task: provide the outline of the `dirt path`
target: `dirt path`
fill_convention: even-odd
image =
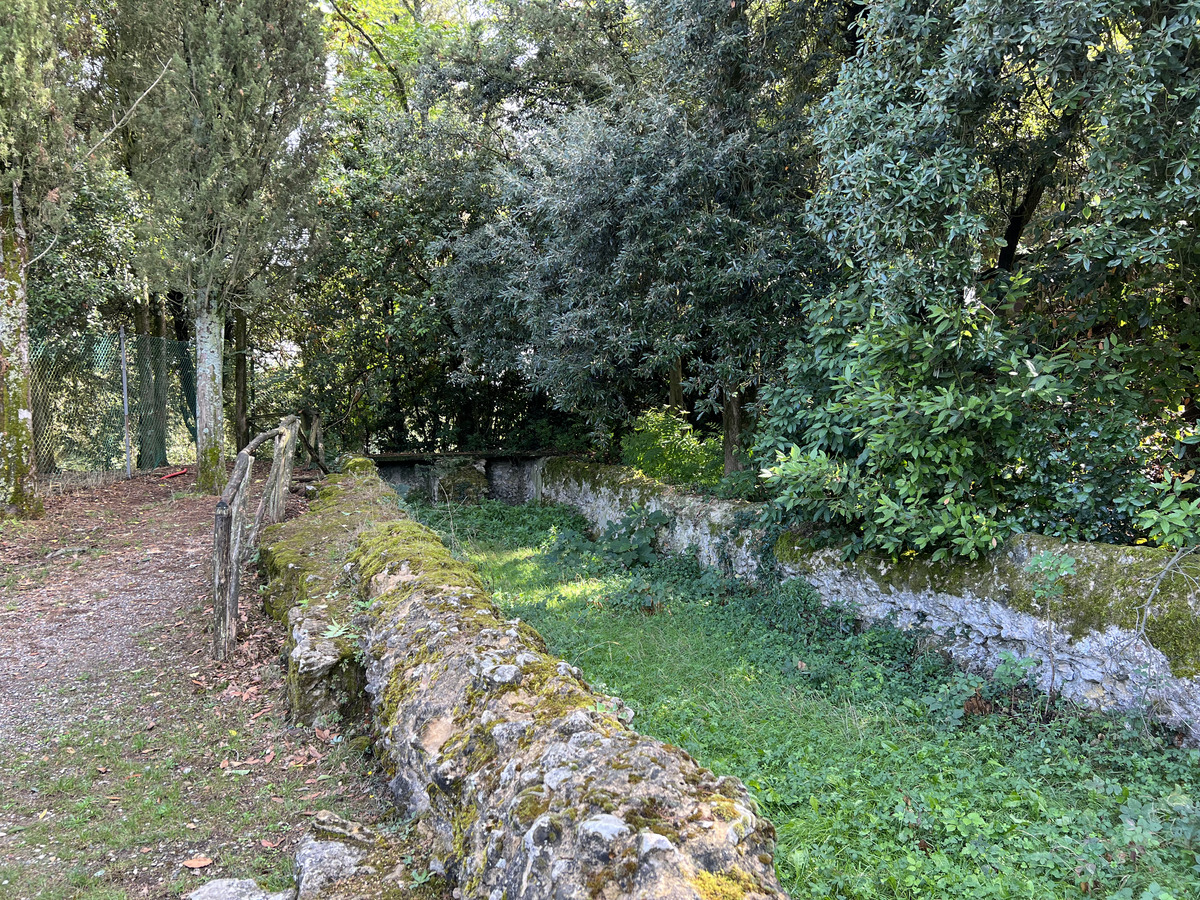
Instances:
[[[36,750],[51,735],[87,720],[104,702],[110,677],[153,665],[156,658],[145,640],[167,626],[174,654],[184,658],[203,655],[204,637],[194,609],[206,597],[213,501],[189,494],[194,477],[188,474],[163,481],[160,476],[144,476],[86,493],[50,498],[44,519],[31,523],[7,523],[0,534],[0,684],[0,744],[12,749]]]
[[[281,629],[258,611],[253,577],[244,586],[241,644],[234,658],[219,666],[209,661],[209,576],[213,499],[194,495],[191,474],[162,481],[161,472],[87,492],[51,498],[42,521],[0,524],[0,769],[0,899],[177,897],[210,877],[251,877],[278,890],[291,882],[290,851],[315,809],[328,808],[359,821],[376,821],[381,811],[362,756],[348,752],[342,733],[355,723],[329,723],[318,729],[291,728],[286,724],[279,662]]]

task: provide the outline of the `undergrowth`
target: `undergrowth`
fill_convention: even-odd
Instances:
[[[883,626],[860,630],[850,610],[823,607],[810,587],[797,581],[756,591],[707,571],[685,556],[627,568],[597,548],[580,567],[578,558],[548,552],[561,532],[586,533],[585,523],[562,507],[485,505],[453,509],[455,549],[477,562],[502,608],[537,627],[555,653],[580,666],[593,685],[621,696],[636,711],[635,728],[685,749],[716,772],[743,778],[779,831],[776,868],[796,900],[824,898],[1108,898],[1112,900],[1178,900],[1200,897],[1200,751],[1179,749],[1143,721],[1081,715],[1034,694],[1027,684],[1030,662],[1010,658],[990,682],[949,666],[927,635]],[[417,509],[427,523],[449,536],[449,510]]]

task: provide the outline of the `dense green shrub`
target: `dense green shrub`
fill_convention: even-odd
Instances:
[[[670,407],[647,410],[635,420],[632,432],[623,438],[621,448],[623,464],[637,469],[647,476],[668,484],[679,485],[697,484],[715,489],[721,479],[723,470],[723,454],[720,437],[704,436],[695,430],[681,411]]]
[[[558,564],[587,570],[616,564],[625,569],[653,564],[659,557],[654,545],[658,529],[671,524],[671,518],[662,512],[636,505],[620,519],[609,524],[594,542],[572,528],[554,529],[554,539],[547,548],[550,555]]]
[[[893,552],[910,548],[975,557],[1017,530],[1077,539],[1179,545],[1200,540],[1200,503],[1188,496],[1196,436],[1195,361],[1199,346],[1194,215],[1200,172],[1194,158],[1200,71],[1192,62],[1200,30],[1194,3],[1062,3],[1057,0],[880,0],[861,21],[862,46],[824,104],[817,139],[826,174],[809,204],[810,223],[824,237],[838,266],[837,286],[807,297],[807,329],[763,398],[758,458],[773,469],[782,509],[863,546]]]

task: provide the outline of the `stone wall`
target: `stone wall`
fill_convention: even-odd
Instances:
[[[1161,581],[1152,604],[1147,602],[1155,581],[1169,563],[1171,553],[1158,549],[1061,542],[1030,535],[1016,537],[984,561],[937,563],[911,553],[897,559],[866,555],[846,563],[838,550],[811,550],[787,534],[774,548],[782,577],[805,577],[827,601],[851,605],[866,622],[891,619],[901,627],[921,626],[941,635],[954,658],[976,671],[991,671],[1009,654],[1039,661],[1036,675],[1043,690],[1055,689],[1068,699],[1092,708],[1146,710],[1155,718],[1186,733],[1191,743],[1200,744],[1200,564],[1195,555]],[[702,561],[743,577],[758,577],[760,564],[753,550],[762,537],[750,527],[755,506],[690,497],[627,470],[552,459],[543,471],[539,497],[572,506],[599,529],[637,503],[673,516],[674,523],[660,531],[660,548],[672,553],[695,546]],[[1075,558],[1077,574],[1063,581],[1064,597],[1042,610],[1026,565],[1033,555],[1045,549]]]
[[[627,897],[696,899],[783,898],[773,868],[774,832],[738,780],[716,777],[680,750],[639,735],[628,727],[629,712],[618,699],[594,693],[575,669],[549,655],[538,634],[518,620],[503,620],[470,567],[452,557],[431,531],[376,502],[385,487],[372,470],[356,463],[356,471],[332,481],[310,513],[264,536],[272,571],[286,573],[268,592],[276,614],[316,591],[337,592],[349,581],[367,611],[355,620],[357,653],[362,659],[374,718],[376,754],[388,770],[396,803],[419,820],[419,827],[464,898],[585,900]],[[300,530],[311,536],[354,534],[346,562],[320,545],[307,553],[296,546]]]
[[[530,501],[537,493],[537,485],[545,460],[525,457],[493,457],[482,458],[449,458],[431,462],[381,462],[378,466],[379,475],[403,497],[432,499],[436,497],[440,501],[461,491],[463,483],[471,483],[476,493],[514,505]]]
[[[724,501],[682,493],[627,468],[595,465],[564,458],[546,460],[537,485],[536,498],[575,507],[598,531],[623,517],[635,504],[671,517],[672,523],[658,530],[659,550],[677,554],[694,547],[701,563],[741,577],[753,578],[758,574],[759,562],[755,549],[755,535],[749,526],[757,516],[757,505],[741,501]]]

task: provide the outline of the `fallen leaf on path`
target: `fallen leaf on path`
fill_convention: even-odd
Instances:
[[[282,842],[282,839],[274,841],[271,841],[266,839],[262,839],[260,843],[264,847],[270,849],[274,849],[280,846]]]
[[[198,869],[206,867],[212,864],[213,860],[206,857],[197,857],[185,861],[181,864],[185,867],[192,869]]]

